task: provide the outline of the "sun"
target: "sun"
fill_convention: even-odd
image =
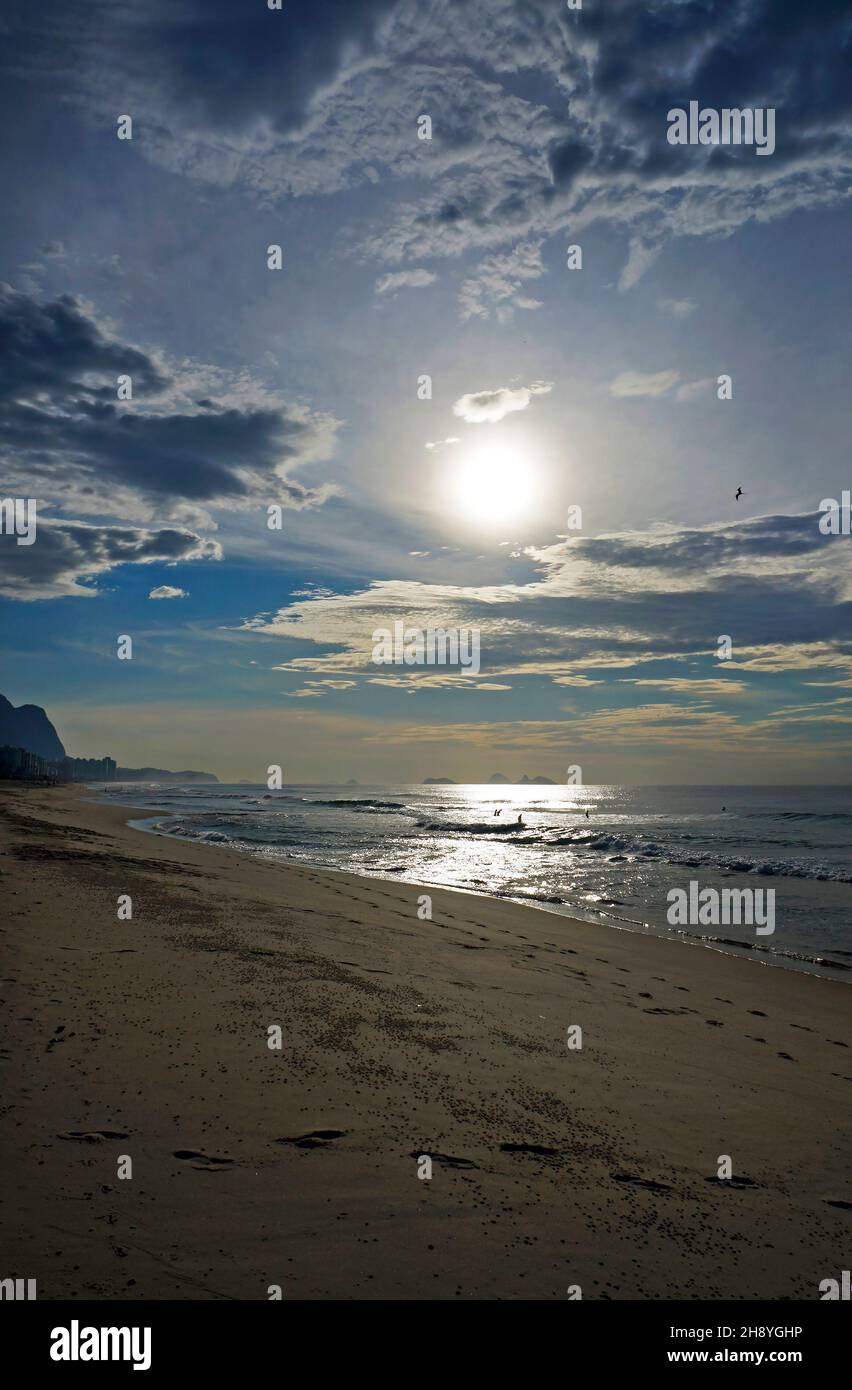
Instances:
[[[496,524],[522,519],[528,509],[534,493],[534,476],[529,462],[520,451],[498,444],[483,444],[460,460],[454,480],[456,497],[464,518],[482,524]]]

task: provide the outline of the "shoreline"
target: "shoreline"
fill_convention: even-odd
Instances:
[[[598,920],[575,917],[545,902],[494,891],[484,891],[455,885],[451,887],[421,879],[415,880],[388,878],[354,869],[341,869],[307,860],[268,859],[236,844],[216,844],[143,824],[143,820],[158,821],[174,812],[165,809],[143,817],[131,816],[127,821],[128,827],[138,832],[211,848],[224,849],[264,863],[277,864],[284,868],[305,867],[321,873],[338,874],[389,884],[406,884],[409,888],[451,892],[497,902],[507,902],[552,916],[566,922],[648,936],[677,945],[697,946],[728,957],[752,962],[757,965],[799,973],[852,985],[852,966],[821,956],[808,956],[794,951],[726,938],[696,936],[687,932],[673,932],[654,922],[641,924],[638,919],[618,918],[602,913]],[[141,809],[102,800],[98,803],[128,812]]]
[[[265,1299],[275,1283],[287,1299],[562,1299],[579,1283],[585,1299],[809,1299],[846,1264],[850,1197],[843,1124],[851,1075],[848,997],[840,981],[795,970],[743,971],[729,952],[673,950],[681,942],[626,930],[611,932],[526,904],[448,889],[430,889],[432,918],[419,919],[417,884],[279,863],[129,827],[124,808],[95,802],[78,789],[7,786],[0,789],[0,865],[8,916],[2,927],[6,1091],[0,1228],[9,1268],[37,1278],[44,1299]],[[120,895],[133,898],[132,921],[116,917]],[[417,1179],[417,1158],[432,1157],[432,1180]],[[733,1181],[717,1178],[721,1155],[732,1157]],[[116,1177],[121,1155],[132,1158],[132,1180]],[[568,1049],[567,1031],[580,1026],[583,1048]],[[267,1047],[269,1027],[282,1028],[281,1049]]]

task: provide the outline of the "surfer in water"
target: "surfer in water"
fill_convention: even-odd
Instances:
[[[523,826],[524,822],[523,821],[522,814],[519,814],[516,824],[519,826]]]

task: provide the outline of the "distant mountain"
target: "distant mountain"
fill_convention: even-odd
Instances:
[[[0,747],[7,746],[26,750],[50,763],[62,762],[67,757],[65,749],[54,727],[43,708],[31,704],[15,707],[0,693]],[[211,773],[189,770],[175,772],[157,768],[118,768],[115,775],[117,780],[179,783],[190,782],[218,782],[218,778]]]
[[[4,696],[0,695],[0,746],[5,745],[22,748],[48,761],[54,762],[66,758],[65,749],[44,709],[36,705],[27,704],[16,708]]]
[[[501,773],[493,773],[488,780],[488,785],[557,785],[553,780],[545,776],[538,776],[531,778],[525,774],[516,782]]]
[[[214,774],[198,771],[188,770],[172,772],[168,770],[149,767],[143,768],[131,768],[117,767],[115,776],[117,781],[143,781],[173,783],[184,783],[201,782],[218,783],[218,779]]]
[[[423,785],[455,785],[454,779],[446,777],[439,777],[435,778],[427,778],[423,779]]]

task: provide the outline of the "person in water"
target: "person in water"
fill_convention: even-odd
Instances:
[[[517,825],[519,826],[523,826],[523,821],[522,814],[519,814],[517,821]]]

